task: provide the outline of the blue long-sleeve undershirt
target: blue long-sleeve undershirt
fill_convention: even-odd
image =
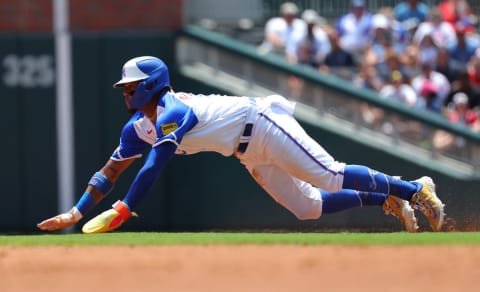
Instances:
[[[143,167],[140,169],[131,185],[129,190],[123,200],[123,202],[129,206],[130,210],[134,210],[153,185],[168,162],[174,154],[177,147],[177,145],[172,142],[165,142],[158,146],[153,148],[150,152]]]

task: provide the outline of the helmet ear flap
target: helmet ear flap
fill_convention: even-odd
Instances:
[[[152,90],[155,86],[157,82],[157,78],[148,78],[142,82],[146,83],[144,85],[144,86],[147,91],[148,91]]]
[[[148,102],[151,97],[152,96],[148,93],[152,90],[147,90],[146,88],[147,80],[143,80],[138,84],[134,94],[133,94],[132,98],[130,102],[132,107],[136,109],[139,109],[143,107]]]
[[[155,94],[161,91],[164,87],[169,86],[168,79],[168,74],[166,79],[164,76],[165,72],[161,70],[156,70],[147,78],[143,80],[139,83],[133,96],[130,102],[133,108],[139,109],[146,105]]]

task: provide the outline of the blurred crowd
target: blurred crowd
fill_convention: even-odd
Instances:
[[[326,74],[334,74],[349,80],[356,86],[373,90],[379,93],[381,97],[401,102],[410,107],[434,112],[442,115],[453,123],[463,123],[475,131],[480,131],[480,36],[477,30],[477,20],[466,0],[446,0],[433,7],[417,0],[401,1],[393,7],[385,7],[375,11],[369,11],[364,0],[351,0],[349,11],[333,21],[328,21],[321,16],[323,12],[310,9],[300,11],[297,5],[292,2],[286,2],[281,5],[279,15],[267,21],[265,26],[264,39],[259,48],[265,52],[272,52],[284,55],[289,62],[309,65]],[[375,113],[370,113],[370,117],[375,121]]]

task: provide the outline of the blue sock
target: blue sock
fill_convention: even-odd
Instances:
[[[333,213],[355,207],[359,207],[369,205],[374,205],[381,206],[385,201],[388,195],[380,193],[372,193],[355,191],[355,190],[346,189],[333,193],[327,192],[323,190],[320,190],[323,202],[322,205],[322,213],[326,214],[329,213]]]
[[[358,190],[369,192],[377,192],[387,194],[392,194],[405,200],[410,201],[414,193],[416,193],[421,187],[419,183],[405,181],[376,171],[364,166],[354,165],[346,165],[344,173],[344,180],[342,188]]]

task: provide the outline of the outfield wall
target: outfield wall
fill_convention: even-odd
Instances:
[[[51,34],[26,36],[12,35],[0,35],[0,59],[2,66],[1,89],[5,108],[1,123],[5,135],[0,147],[4,160],[0,173],[4,209],[0,214],[0,232],[33,232],[38,221],[57,213],[57,150],[56,141],[54,47]],[[128,223],[124,229],[151,230],[171,230],[242,229],[300,229],[304,230],[351,229],[400,229],[399,225],[394,218],[384,217],[380,208],[359,209],[328,216],[316,221],[299,222],[294,216],[273,201],[249,176],[246,170],[233,158],[225,158],[213,152],[186,157],[175,157],[138,210],[141,218]],[[174,64],[173,34],[139,33],[132,34],[87,34],[73,36],[73,71],[76,200],[80,197],[91,175],[102,166],[117,144],[121,128],[128,115],[124,108],[122,93],[112,88],[112,84],[120,77],[121,64],[129,58],[140,55],[159,55],[169,64]],[[447,204],[447,212],[453,215],[461,228],[478,226],[478,182],[456,180],[390,156],[386,153],[349,140],[319,126],[303,122],[308,131],[330,151],[338,160],[366,164],[389,173],[414,178],[424,174],[432,175],[438,184],[440,193]],[[87,219],[104,209],[123,196],[141,163],[137,161],[122,177],[109,197],[88,215]],[[204,84],[181,77],[172,65],[172,84],[179,90],[210,93],[219,91]]]

